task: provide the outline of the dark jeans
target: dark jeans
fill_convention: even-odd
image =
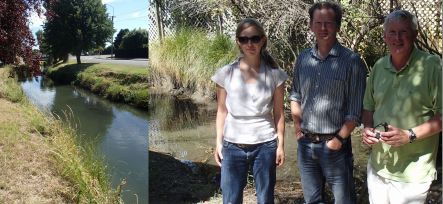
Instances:
[[[350,137],[344,141],[342,148],[339,150],[332,150],[327,147],[325,142],[321,142],[316,144],[312,143],[306,138],[303,137],[298,140],[298,157],[297,161],[299,168],[305,203],[326,203],[324,199],[324,190],[325,182],[328,183],[332,190],[336,204],[351,204],[356,203],[356,199],[353,175],[353,159],[351,141]]]
[[[257,199],[257,203],[264,204],[274,204],[274,190],[276,179],[276,155],[277,141],[273,140],[268,142],[262,143],[251,147],[241,148],[230,142],[224,141],[222,152],[223,157],[221,171],[221,186],[224,204],[241,204],[243,201],[243,191],[247,183],[247,174],[251,166],[255,184]]]

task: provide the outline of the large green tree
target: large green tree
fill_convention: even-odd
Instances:
[[[144,48],[147,47],[149,41],[148,32],[147,30],[143,29],[135,29],[133,30],[132,30],[125,35],[124,36],[120,45],[119,48],[128,49]]]
[[[76,55],[77,63],[81,63],[80,57],[82,52],[90,50],[99,47],[104,47],[106,42],[110,39],[114,31],[111,19],[106,12],[106,7],[102,4],[101,0],[59,0],[55,1],[46,1],[44,5],[46,12],[47,21],[44,26],[44,38],[49,46],[52,54],[57,58],[64,56],[69,53]]]
[[[120,46],[124,36],[128,33],[129,33],[129,29],[121,29],[118,33],[115,40],[113,44],[114,45],[114,49],[119,49]]]

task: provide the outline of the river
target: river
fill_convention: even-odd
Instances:
[[[96,146],[99,158],[103,158],[108,169],[112,185],[114,189],[121,181],[121,179],[126,179],[127,183],[123,188],[122,197],[125,203],[144,203],[148,203],[148,141],[147,137],[148,129],[148,112],[139,110],[123,104],[119,104],[110,102],[82,89],[67,85],[57,86],[53,85],[49,79],[39,76],[22,81],[21,85],[26,95],[40,110],[57,114],[63,118],[66,113],[71,113],[68,120],[75,128],[85,144],[93,144]]]

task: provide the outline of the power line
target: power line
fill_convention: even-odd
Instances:
[[[131,20],[144,18],[148,18],[147,14],[146,16],[139,16],[137,17],[125,18],[114,21],[117,22]]]
[[[121,14],[117,14],[118,16],[122,16],[130,14],[137,12],[146,10],[147,11],[150,9],[148,8],[144,8],[140,9],[133,11],[126,12]]]

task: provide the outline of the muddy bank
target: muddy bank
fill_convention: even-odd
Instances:
[[[187,161],[180,161],[171,156],[164,153],[149,151],[149,195],[150,203],[221,203],[222,201],[219,188],[220,170],[218,166],[211,165],[203,163],[190,163]],[[303,197],[301,183],[297,181],[280,181],[277,182],[275,192],[275,203],[288,204],[303,204]],[[354,166],[354,177],[356,186],[357,198],[357,203],[362,204],[369,204],[366,183],[366,174],[365,167]],[[441,165],[438,169],[438,178],[431,186],[426,203],[431,204],[442,203],[442,170]],[[252,204],[256,203],[255,192],[252,181],[249,181],[244,193],[244,204]],[[333,195],[327,186],[327,200],[333,204]]]

